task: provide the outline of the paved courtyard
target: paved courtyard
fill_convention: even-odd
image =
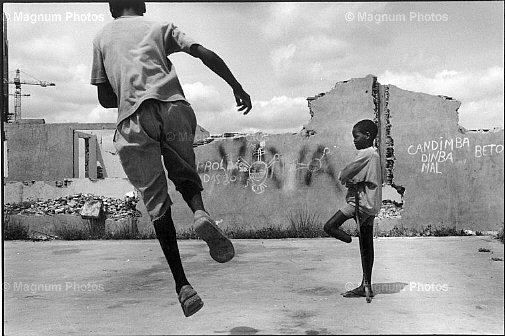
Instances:
[[[237,256],[230,263],[218,264],[209,257],[206,244],[197,240],[180,241],[180,248],[188,278],[205,302],[203,309],[192,317],[185,318],[177,300],[168,267],[156,240],[118,241],[62,241],[40,242],[7,241],[4,245],[4,334],[9,335],[110,335],[213,334],[217,335],[292,334],[422,334],[431,333],[504,334],[504,245],[490,236],[470,237],[416,238],[378,238],[374,240],[376,254],[373,278],[376,296],[370,305],[362,298],[344,298],[339,294],[350,286],[357,285],[361,278],[358,241],[354,239],[349,245],[330,239],[234,240]]]

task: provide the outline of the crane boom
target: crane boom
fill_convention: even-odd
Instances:
[[[7,117],[7,121],[15,121],[21,119],[21,96],[31,96],[28,94],[21,94],[21,85],[37,85],[43,87],[51,86],[55,86],[55,83],[46,81],[41,81],[39,80],[35,81],[31,81],[21,80],[20,75],[20,71],[18,68],[16,71],[16,77],[11,81],[5,81],[5,83],[10,84],[15,84],[15,92],[14,92],[15,102],[14,114],[9,113]],[[13,114],[13,118],[11,117]]]

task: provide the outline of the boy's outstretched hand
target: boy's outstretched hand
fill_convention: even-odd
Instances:
[[[210,69],[226,81],[233,90],[238,109],[238,111],[243,112],[244,115],[248,114],[252,107],[250,96],[244,91],[239,83],[235,78],[223,60],[214,52],[198,44],[193,44],[190,48],[190,55],[199,59]]]
[[[234,90],[234,94],[238,109],[238,111],[243,112],[244,115],[248,114],[251,109],[252,109],[252,105],[250,97],[250,96],[241,88],[237,90]]]

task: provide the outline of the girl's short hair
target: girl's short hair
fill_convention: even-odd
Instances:
[[[137,14],[141,15],[146,12],[145,2],[144,1],[136,0],[109,0],[109,8],[113,18],[115,18],[119,17],[121,12],[125,9],[134,9]]]
[[[377,126],[373,121],[368,119],[364,119],[355,124],[353,128],[358,130],[362,133],[364,134],[368,132],[372,138],[374,140],[378,133],[378,129]]]

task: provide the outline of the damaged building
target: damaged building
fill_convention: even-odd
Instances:
[[[200,127],[194,141],[199,175],[203,181],[206,206],[220,224],[226,228],[257,229],[272,226],[287,226],[293,214],[311,214],[323,222],[344,204],[346,188],[337,181],[338,173],[355,155],[351,132],[352,126],[361,119],[373,119],[380,129],[376,144],[380,152],[384,184],[384,200],[394,200],[402,206],[401,216],[387,216],[376,219],[378,230],[390,230],[394,225],[417,229],[428,226],[485,231],[495,231],[503,227],[503,129],[468,131],[458,125],[458,109],[461,103],[453,98],[403,90],[393,85],[381,85],[374,75],[337,83],[330,91],[307,99],[311,120],[296,134],[227,134],[221,137],[211,136]],[[85,130],[114,130],[114,125],[96,124],[85,125],[69,124],[18,123],[6,125],[8,172],[5,187],[5,203],[14,203],[30,199],[59,197],[80,192],[100,194],[109,197],[121,197],[132,188],[123,174],[110,173],[120,164],[114,153],[104,153],[95,135]],[[172,213],[177,227],[190,227],[192,217],[182,198],[169,182],[171,196],[174,201]],[[140,205],[143,225],[150,225],[144,209]],[[82,153],[78,148],[84,148],[85,160],[78,160]]]

